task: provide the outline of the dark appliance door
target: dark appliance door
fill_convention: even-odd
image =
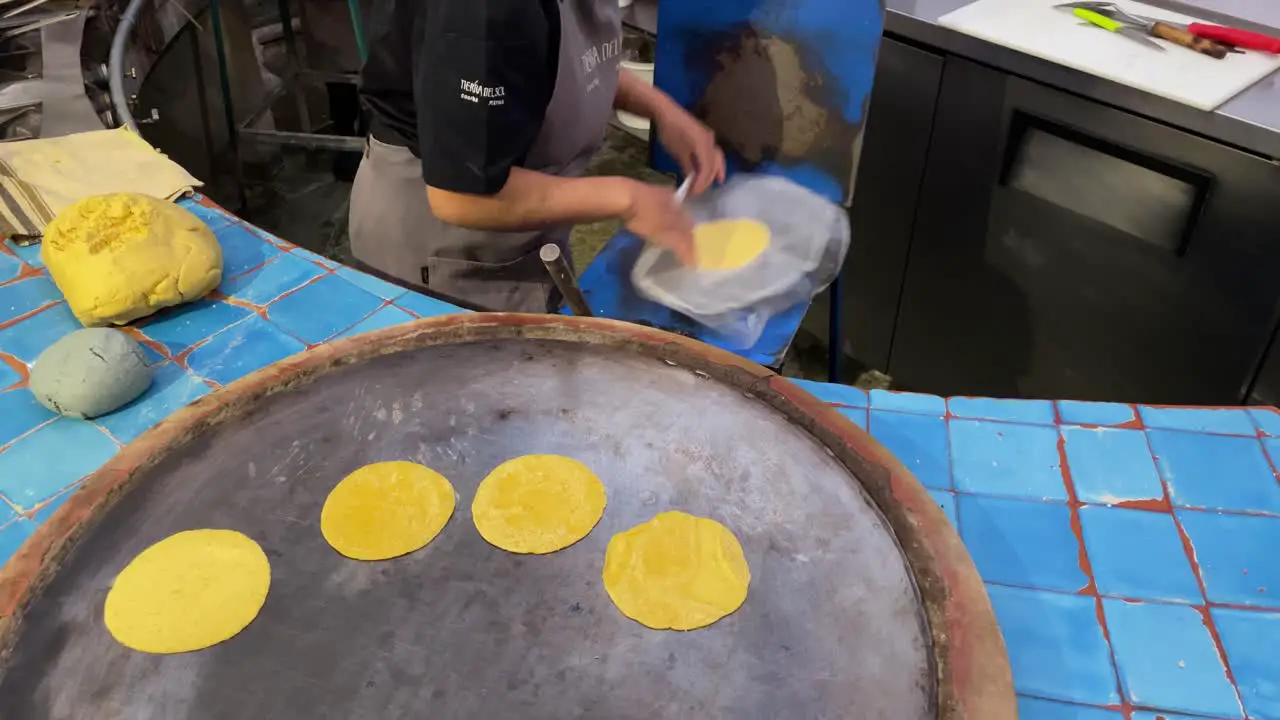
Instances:
[[[1275,326],[1280,295],[1280,168],[1275,163],[1155,122],[955,58],[947,59],[890,361],[890,373],[900,385],[938,393],[1176,403],[1234,403],[1242,401]]]

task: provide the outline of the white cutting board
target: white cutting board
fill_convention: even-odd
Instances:
[[[1252,51],[1218,60],[1152,37],[1153,41],[1166,47],[1166,52],[1157,52],[1127,38],[1091,25],[1085,25],[1069,11],[1053,7],[1063,0],[980,0],[944,16],[937,21],[943,26],[1031,55],[1123,84],[1206,111],[1214,109],[1280,67],[1280,56]],[[1143,4],[1123,1],[1116,4],[1128,13],[1155,18],[1185,26],[1197,19]]]

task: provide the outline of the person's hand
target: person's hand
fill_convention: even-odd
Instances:
[[[672,251],[683,264],[690,265],[694,263],[693,224],[689,215],[677,200],[672,189],[632,180],[629,190],[629,202],[627,211],[623,216],[626,229],[648,242]]]
[[[725,156],[717,144],[712,130],[679,105],[673,103],[654,120],[657,126],[659,141],[681,168],[683,173],[694,178],[689,194],[695,196],[705,191],[715,182],[723,182],[725,178]]]

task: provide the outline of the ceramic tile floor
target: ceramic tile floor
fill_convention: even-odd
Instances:
[[[1028,720],[1186,720],[1190,718],[1280,720],[1280,565],[1275,556],[1280,544],[1280,412],[1269,408],[1159,408],[1120,404],[937,397],[800,382],[880,440],[924,483],[959,531],[985,581],[1007,645],[1022,717]],[[131,331],[145,343],[157,370],[154,384],[140,400],[93,423],[55,417],[35,403],[24,387],[29,366],[47,345],[78,326],[41,270],[37,251],[0,246],[0,562],[9,557],[85,477],[131,440],[181,406],[251,371],[314,344],[457,309],[341,267],[210,208],[187,202],[223,242],[228,275],[217,296],[158,314]]]

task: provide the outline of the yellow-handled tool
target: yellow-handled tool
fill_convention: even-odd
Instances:
[[[1086,8],[1076,7],[1071,9],[1074,16],[1093,25],[1125,37],[1141,44],[1148,48],[1161,52],[1166,51],[1163,46],[1149,39],[1144,31]]]

